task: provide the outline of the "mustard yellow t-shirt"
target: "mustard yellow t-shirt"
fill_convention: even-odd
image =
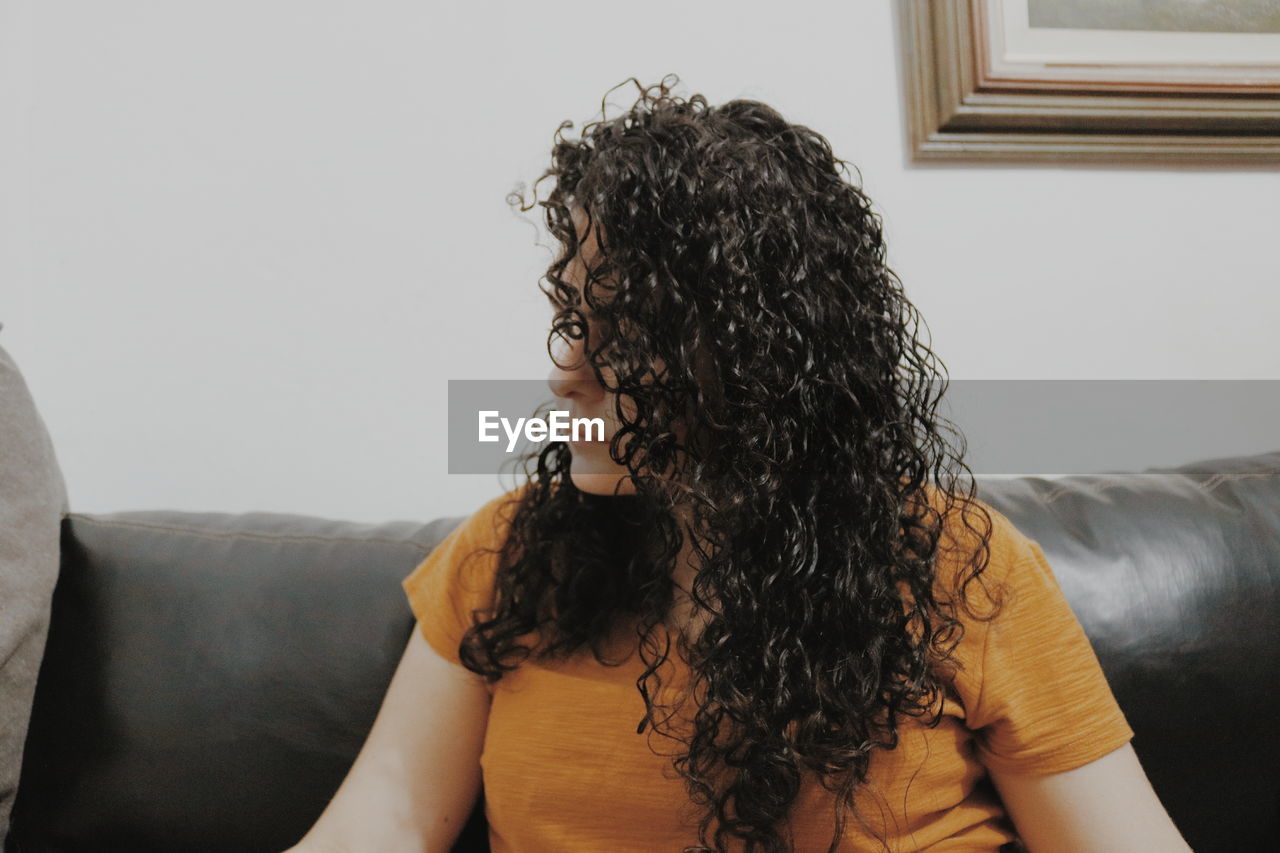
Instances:
[[[913,717],[901,720],[897,749],[873,751],[867,781],[855,795],[860,818],[847,820],[839,851],[883,851],[878,834],[892,851],[993,851],[1016,836],[987,777],[987,767],[1046,775],[1080,767],[1126,744],[1134,735],[1112,694],[1086,636],[1065,599],[1039,545],[986,503],[993,523],[986,582],[1006,585],[1004,608],[992,622],[972,619],[958,609],[966,631],[954,654],[964,665],[944,697],[942,721],[932,729]],[[697,813],[670,761],[681,745],[650,730],[636,734],[645,706],[635,684],[644,667],[637,653],[618,668],[600,665],[588,649],[561,665],[526,661],[491,687],[492,701],[481,762],[491,846],[495,853],[676,853],[697,842]],[[489,502],[460,526],[406,578],[403,585],[426,640],[445,658],[459,664],[458,647],[472,610],[491,604],[497,549],[505,537],[514,492]],[[802,788],[788,823],[797,853],[826,853],[834,830],[834,797],[813,777]],[[672,645],[673,666],[684,667]]]

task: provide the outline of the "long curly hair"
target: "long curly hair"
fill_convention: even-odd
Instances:
[[[570,445],[553,441],[532,451],[499,557],[493,608],[478,612],[459,649],[464,665],[494,682],[536,652],[538,659],[563,658],[588,647],[602,665],[617,625],[633,625],[645,671],[636,683],[647,710],[638,724],[681,744],[672,762],[701,813],[696,850],[724,851],[738,838],[748,853],[790,850],[785,824],[805,774],[814,773],[835,796],[833,852],[875,749],[894,749],[903,715],[939,722],[942,694],[963,629],[955,608],[969,606],[968,588],[987,566],[992,521],[975,497],[971,472],[946,434],[960,435],[936,410],[947,385],[945,370],[918,334],[921,319],[886,262],[880,217],[825,138],[753,99],[710,106],[704,96],[671,94],[679,78],[669,75],[640,93],[623,115],[590,121],[573,140],[557,128],[549,166],[526,203],[522,189],[507,198],[523,212],[542,205],[547,226],[563,249],[541,282],[555,309],[548,350],[560,339],[586,340],[585,357],[614,399],[619,428],[609,448],[635,487],[634,494],[609,497],[583,493],[572,485]],[[687,541],[699,562],[689,596],[705,623],[697,637],[660,632],[673,609],[675,561]],[[979,542],[953,584],[938,585],[937,559],[946,550],[943,521],[956,506]],[[663,670],[674,650],[688,667],[687,698],[696,697],[692,726],[671,726],[678,710],[657,704]],[[573,209],[596,227],[600,249],[581,286],[564,279],[565,269],[582,254]],[[556,181],[548,198],[539,200],[538,187],[549,177]]]

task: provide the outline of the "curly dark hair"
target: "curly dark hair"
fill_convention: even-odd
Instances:
[[[525,204],[522,189],[508,198],[523,212],[542,205],[547,226],[563,247],[541,285],[557,308],[548,347],[559,337],[589,341],[585,357],[615,399],[620,428],[609,449],[635,486],[634,495],[587,495],[571,483],[569,444],[548,443],[531,453],[498,562],[494,604],[465,634],[459,654],[467,667],[494,682],[535,651],[519,639],[536,634],[538,660],[571,655],[586,647],[606,666],[605,643],[619,624],[634,625],[646,671],[636,682],[647,712],[639,724],[687,746],[673,761],[702,816],[696,850],[723,850],[736,837],[749,853],[789,850],[783,826],[807,772],[836,794],[834,852],[873,750],[895,748],[901,716],[940,720],[942,689],[958,663],[951,654],[963,633],[956,606],[981,619],[966,591],[987,566],[992,520],[975,496],[972,473],[945,434],[960,435],[936,410],[947,385],[945,370],[918,336],[920,318],[887,265],[880,218],[824,137],[752,99],[710,106],[703,95],[675,96],[671,74],[652,87],[629,78],[641,94],[625,115],[588,122],[575,140],[556,130],[551,163]],[[674,715],[655,702],[672,646],[654,634],[672,612],[675,559],[689,541],[699,562],[690,597],[706,624],[695,639],[678,632],[676,646],[693,678],[686,695],[698,695],[692,732],[667,728]],[[979,542],[953,584],[938,584],[937,558],[946,550],[943,521],[956,506]],[[581,249],[573,209],[598,227],[600,253],[579,287],[562,276]],[[554,177],[554,191],[539,202],[538,185]]]

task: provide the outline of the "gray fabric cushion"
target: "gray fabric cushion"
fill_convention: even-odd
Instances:
[[[16,363],[4,348],[0,346],[0,841],[7,833],[10,814],[17,786],[35,686],[47,636],[52,595],[58,573],[60,524],[68,509],[65,485],[48,433]]]

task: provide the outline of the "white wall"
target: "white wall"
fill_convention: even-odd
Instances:
[[[511,214],[503,195],[540,173],[559,121],[590,119],[606,89],[632,75],[651,83],[670,70],[715,102],[756,97],[830,137],[838,155],[857,163],[885,219],[892,262],[931,327],[934,346],[955,378],[1280,378],[1276,317],[1280,315],[1280,181],[1275,170],[910,166],[906,161],[894,22],[885,2],[658,2],[640,6],[594,2],[412,2],[333,0],[187,2],[10,0],[0,6],[0,343],[19,361],[50,427],[76,512],[157,508],[294,512],[368,521],[465,513],[500,487],[494,478],[446,475],[443,405],[446,379],[542,377],[545,310],[535,282],[550,257],[531,226]],[[622,107],[635,97],[623,88],[611,100]]]

